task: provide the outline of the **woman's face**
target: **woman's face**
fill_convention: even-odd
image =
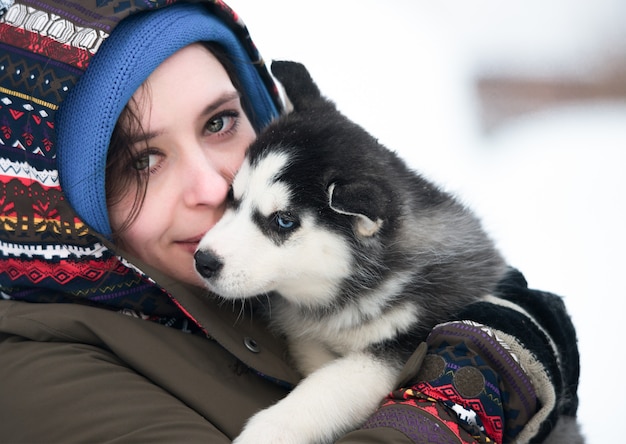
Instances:
[[[149,177],[144,203],[130,227],[120,233],[120,242],[130,252],[148,264],[177,279],[196,285],[203,284],[194,270],[193,254],[201,237],[220,219],[225,209],[225,201],[232,178],[240,166],[248,146],[257,136],[242,107],[239,96],[223,67],[213,55],[200,44],[193,44],[179,51],[162,63],[133,96],[142,131],[133,137],[134,166]],[[136,190],[129,190],[119,202],[109,208],[111,224],[114,231],[124,224],[132,210]]]

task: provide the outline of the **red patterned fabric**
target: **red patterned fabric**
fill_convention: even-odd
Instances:
[[[382,427],[393,427],[403,432],[416,443],[427,442],[492,443],[512,442],[538,410],[539,406],[533,386],[514,353],[490,328],[468,321],[438,325],[427,338],[428,352],[413,385],[393,392],[366,424],[365,428]],[[413,423],[423,424],[429,430],[430,440],[424,441],[422,437],[401,421],[395,423],[392,419],[398,415],[397,406],[412,407]],[[404,411],[403,416],[410,415]],[[450,441],[452,435],[455,441]]]
[[[43,36],[39,34],[4,24],[0,24],[0,41],[19,48],[23,48],[33,53],[66,63],[82,70],[86,69],[91,55],[88,51],[75,47],[61,43],[51,38]]]

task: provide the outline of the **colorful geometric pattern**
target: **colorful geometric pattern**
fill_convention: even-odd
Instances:
[[[509,347],[489,328],[468,320],[438,325],[427,338],[428,352],[414,383],[408,387],[393,392],[375,415],[366,423],[365,428],[382,427],[406,427],[402,420],[393,425],[399,406],[412,407],[413,424],[424,424],[424,430],[428,430],[429,440],[420,435],[412,439],[417,443],[426,442],[491,443],[512,442],[539,408],[537,398],[530,380]],[[406,434],[411,433],[413,427],[402,431]]]

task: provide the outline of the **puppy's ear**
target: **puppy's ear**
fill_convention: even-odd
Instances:
[[[316,103],[324,100],[318,87],[314,82],[305,66],[300,63],[289,61],[274,61],[271,66],[272,73],[285,89],[285,92],[295,111],[305,109]]]
[[[388,194],[380,187],[372,182],[357,182],[345,184],[332,183],[328,188],[329,207],[337,213],[353,216],[357,219],[355,227],[357,233],[364,237],[370,237],[377,233],[380,229],[386,216],[387,207],[390,200]]]

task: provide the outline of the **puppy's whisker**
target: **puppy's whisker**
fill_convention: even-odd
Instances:
[[[240,302],[239,307],[239,312],[237,316],[237,322],[238,322],[245,318],[245,313],[246,301],[245,299],[240,301],[234,300],[233,301],[233,308],[237,307],[237,302]]]

